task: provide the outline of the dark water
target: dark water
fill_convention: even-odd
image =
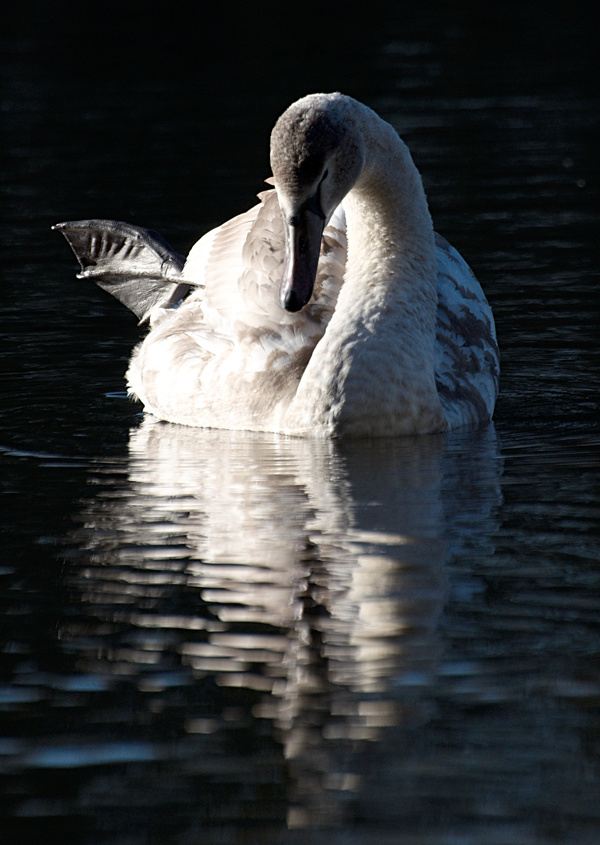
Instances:
[[[59,2],[6,11],[0,40],[1,220],[0,490],[2,537],[0,557],[0,841],[136,845],[207,843],[399,843],[403,845],[595,843],[600,839],[600,381],[598,264],[599,97],[596,87],[598,25],[572,4],[557,12],[542,3],[373,3],[350,15],[344,6],[308,4],[227,4],[200,24],[184,3],[168,19],[136,4],[81,9]],[[272,122],[291,100],[310,91],[340,89],[368,103],[394,124],[411,148],[425,180],[437,229],[458,247],[476,271],[494,308],[502,356],[502,383],[495,424],[482,431],[377,443],[328,444],[155,425],[124,399],[123,372],[139,331],[122,305],[74,278],[74,260],[50,224],[90,216],[121,219],[158,229],[183,253],[205,230],[249,206],[269,171],[267,140]]]

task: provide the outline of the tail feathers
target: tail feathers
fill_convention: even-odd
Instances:
[[[174,251],[166,241],[156,232],[126,223],[107,220],[85,220],[59,223],[52,227],[62,233],[71,247],[81,267],[78,278],[91,279],[102,288],[110,293],[137,316],[141,325],[148,320],[150,312],[156,307],[169,308],[187,296],[191,285],[181,279],[181,275],[185,260],[183,256]]]

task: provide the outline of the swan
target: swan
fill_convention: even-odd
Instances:
[[[271,187],[258,195],[260,203],[200,238],[185,260],[152,230],[105,219],[59,223],[54,227],[66,237],[81,265],[80,278],[91,278],[114,295],[150,327],[145,339],[134,349],[127,373],[128,392],[158,419],[190,426],[277,432],[294,435],[367,437],[424,434],[483,424],[491,419],[498,390],[499,357],[492,311],[477,280],[459,253],[434,231],[421,178],[408,149],[395,130],[368,107],[341,93],[308,95],[289,106],[276,123],[271,133]]]

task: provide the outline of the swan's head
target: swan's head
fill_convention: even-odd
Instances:
[[[280,291],[280,300],[283,308],[291,312],[299,311],[308,303],[312,295],[317,269],[323,231],[333,212],[357,180],[362,171],[365,157],[363,136],[358,127],[355,101],[340,94],[316,94],[304,98],[291,105],[278,120],[271,134],[271,165],[284,222],[286,242],[286,257]]]

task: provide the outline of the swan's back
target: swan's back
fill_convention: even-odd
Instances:
[[[344,210],[339,206],[325,231],[313,299],[302,311],[291,313],[282,310],[277,293],[284,262],[284,231],[276,191],[262,192],[259,204],[205,235],[190,252],[182,276],[196,288],[180,310],[159,309],[153,314],[152,344],[142,344],[133,356],[128,375],[130,388],[156,415],[194,424],[202,418],[234,428],[266,427],[265,416],[293,395],[309,360],[333,315],[344,277],[347,249]],[[492,417],[499,379],[499,357],[491,311],[481,287],[461,255],[436,232],[438,302],[434,368],[436,385],[449,428],[480,423]],[[245,385],[254,397],[251,402],[245,394]],[[237,421],[235,407],[241,409]]]
[[[481,287],[468,265],[456,250],[443,237],[435,233],[438,268],[438,302],[435,353],[435,373],[437,390],[450,428],[481,423],[491,419],[498,391],[499,375],[499,355],[492,312]]]

